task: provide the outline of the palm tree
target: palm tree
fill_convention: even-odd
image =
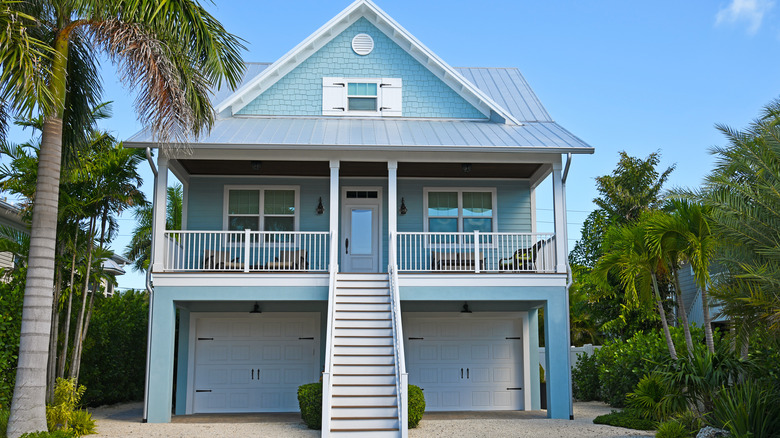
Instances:
[[[129,260],[133,261],[133,269],[137,271],[142,271],[147,269],[149,264],[151,249],[153,210],[151,204],[145,203],[134,208],[133,213],[136,222],[136,226],[133,232],[132,238],[125,251],[125,255]],[[182,217],[183,195],[182,186],[178,184],[167,188],[166,230],[180,230],[182,226]]]
[[[121,80],[139,92],[135,110],[161,144],[170,144],[172,140],[186,141],[190,134],[197,135],[211,126],[214,116],[209,100],[208,87],[218,86],[223,79],[232,87],[236,85],[243,67],[239,53],[242,44],[194,0],[179,0],[162,2],[147,0],[29,0],[24,2],[3,1],[2,5],[11,14],[25,14],[35,19],[35,26],[26,26],[25,32],[44,42],[52,50],[29,63],[17,57],[0,56],[0,99],[10,102],[12,110],[32,110],[36,104],[42,109],[44,118],[36,194],[32,221],[30,251],[16,385],[9,418],[8,435],[15,438],[24,433],[46,430],[45,409],[46,365],[52,296],[59,184],[63,138],[63,121],[68,107],[95,101],[100,87],[99,80],[82,87],[68,86],[69,81],[96,78],[95,49],[100,50],[118,65]],[[74,68],[71,57],[85,61],[79,65],[86,74],[67,74]]]
[[[642,303],[653,301],[658,312],[671,358],[677,360],[677,354],[670,332],[658,285],[658,276],[664,269],[663,261],[650,247],[647,242],[647,214],[634,224],[611,227],[606,236],[606,252],[599,260],[593,272],[602,284],[608,285],[610,275],[614,275],[619,281],[625,292],[626,307],[639,307]]]
[[[755,121],[745,131],[736,131],[724,126],[719,127],[729,141],[728,145],[712,149],[717,158],[716,167],[706,178],[702,190],[693,195],[711,208],[711,218],[712,226],[722,243],[718,248],[717,260],[729,277],[725,286],[716,291],[726,313],[754,323],[761,321],[776,333],[780,333],[780,252],[777,247],[780,240],[780,99],[769,104],[764,110],[761,118]]]

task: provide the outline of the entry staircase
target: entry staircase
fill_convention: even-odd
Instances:
[[[400,332],[400,308],[393,296],[391,284],[392,274],[357,274],[337,273],[332,284],[329,328],[328,355],[323,381],[323,422],[322,437],[406,437],[406,374],[398,372],[403,359]]]

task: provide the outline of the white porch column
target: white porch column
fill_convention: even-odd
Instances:
[[[331,236],[330,261],[330,271],[337,269],[340,243],[339,238],[339,202],[340,198],[339,187],[339,170],[340,164],[339,160],[330,160],[330,195],[329,218],[329,229]]]
[[[397,199],[397,170],[398,164],[397,160],[390,160],[388,163],[388,230],[390,242],[388,246],[392,249],[389,252],[389,257],[397,257],[397,250],[395,236],[397,229],[397,217],[398,212]],[[388,265],[395,265],[396,260],[388,260]]]
[[[562,179],[562,165],[559,158],[559,161],[553,164],[553,171],[552,175],[553,185],[554,211],[555,250],[556,258],[556,273],[567,273],[567,240],[566,224],[567,220],[566,209]]]
[[[163,154],[159,154],[157,162],[158,172],[157,185],[154,189],[156,203],[153,207],[153,223],[154,247],[152,248],[153,256],[153,261],[152,272],[159,272],[163,271],[166,243],[164,235],[166,224],[167,200],[168,164],[168,158],[164,157]]]

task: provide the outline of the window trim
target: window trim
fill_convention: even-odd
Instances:
[[[258,230],[251,231],[264,231],[265,219],[266,215],[264,212],[265,190],[294,190],[294,206],[295,212],[292,216],[294,221],[294,228],[292,231],[296,232],[300,230],[300,185],[273,185],[267,184],[265,185],[225,185],[223,191],[223,207],[222,211],[223,215],[223,231],[229,231],[229,216],[228,212],[229,206],[229,195],[231,190],[258,190],[259,192]],[[256,217],[253,215],[243,214],[239,216],[252,217]],[[279,215],[267,215],[271,216],[282,217]]]
[[[458,224],[458,233],[463,233],[463,193],[472,192],[491,193],[493,209],[492,220],[492,228],[491,232],[495,233],[498,229],[498,214],[497,191],[496,187],[423,187],[423,228],[424,232],[429,233],[428,194],[432,192],[457,192],[458,214],[457,218]]]

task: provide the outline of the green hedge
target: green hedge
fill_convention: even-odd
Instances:
[[[656,422],[648,419],[641,418],[637,413],[630,410],[625,410],[623,411],[613,411],[609,414],[598,416],[592,421],[596,424],[603,424],[618,427],[628,428],[638,430],[654,430],[656,426]]]
[[[108,298],[97,295],[85,343],[79,382],[88,388],[83,398],[83,403],[88,406],[96,406],[121,402],[142,400],[144,392],[146,345],[148,325],[148,294],[131,290]]]
[[[300,386],[297,393],[302,419],[309,429],[320,430],[322,426],[322,382],[306,384]],[[421,420],[425,410],[425,402],[422,389],[414,385],[408,385],[408,428],[415,428]]]
[[[578,358],[576,366],[572,371],[573,394],[575,399],[579,401],[586,401],[601,400],[600,393],[600,388],[598,366],[596,358],[596,351],[593,356],[583,352]]]
[[[0,282],[0,408],[9,408],[14,389],[19,343],[23,300],[26,269],[21,269],[12,273],[8,282]]]

